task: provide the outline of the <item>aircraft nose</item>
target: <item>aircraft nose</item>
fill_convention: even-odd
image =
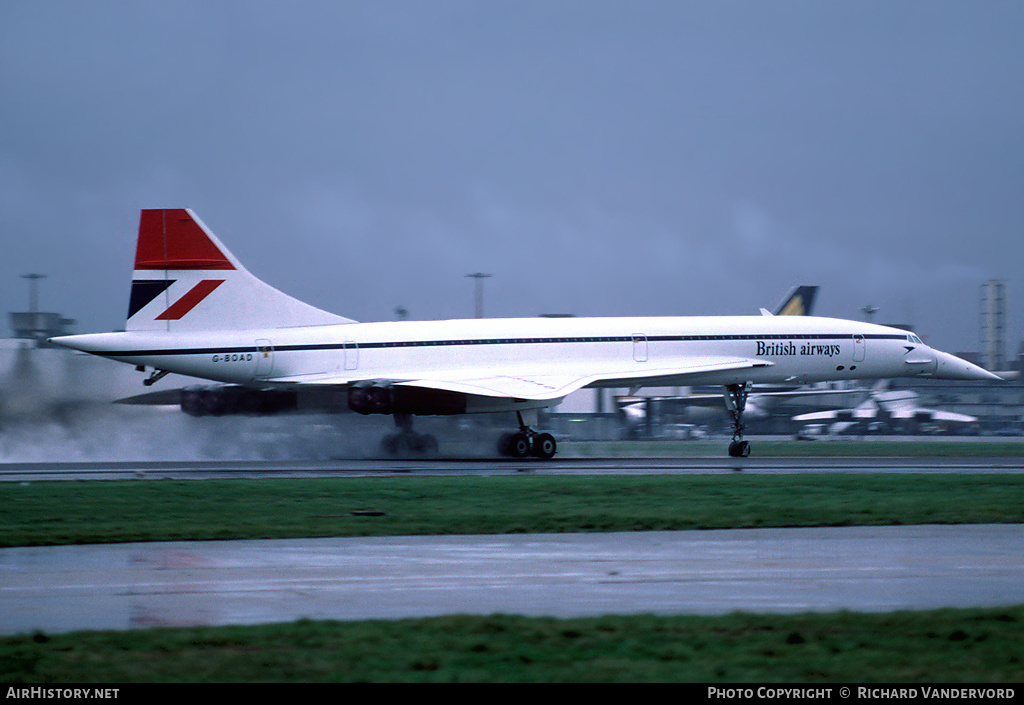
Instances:
[[[933,376],[941,379],[964,380],[1001,380],[1002,378],[974,364],[948,353],[935,350],[937,366]]]

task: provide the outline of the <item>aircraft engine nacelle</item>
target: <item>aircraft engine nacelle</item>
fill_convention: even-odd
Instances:
[[[466,395],[461,393],[381,383],[368,383],[352,385],[348,392],[348,403],[351,410],[364,415],[373,414],[446,415],[462,414],[466,412]]]
[[[297,392],[284,390],[262,390],[236,386],[182,389],[179,406],[183,412],[196,417],[234,415],[267,415],[296,410],[298,405]]]

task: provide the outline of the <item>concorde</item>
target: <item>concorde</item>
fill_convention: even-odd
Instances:
[[[62,336],[51,342],[151,370],[147,386],[171,372],[218,382],[223,386],[181,390],[180,407],[190,414],[265,413],[304,408],[309,398],[328,408],[394,416],[398,432],[384,440],[390,452],[431,452],[437,440],[412,431],[412,416],[515,412],[519,428],[503,437],[498,452],[515,457],[551,458],[557,449],[553,436],[537,430],[538,410],[556,405],[569,394],[582,388],[694,385],[722,385],[734,426],[729,455],[747,457],[751,445],[742,438],[744,405],[752,383],[804,384],[823,381],[919,377],[966,380],[1000,379],[976,365],[930,347],[908,331],[861,322],[817,317],[780,315],[668,317],[485,319],[359,323],[313,307],[278,291],[250,273],[189,209],[146,209],[141,214],[127,322],[124,332]]]

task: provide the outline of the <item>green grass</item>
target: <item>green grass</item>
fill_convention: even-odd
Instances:
[[[395,477],[184,481],[157,480],[14,483],[0,484],[0,546],[146,541],[385,535],[630,531],[752,527],[986,523],[1024,522],[1024,476],[1008,474],[881,474],[749,475],[731,473],[718,475],[573,476],[524,475],[443,477]],[[367,510],[381,515],[359,514]]]
[[[496,615],[367,622],[301,622],[271,625],[39,634],[0,638],[0,682],[65,683],[359,681],[608,682],[1019,682],[1024,671],[1024,611],[1024,607],[865,614],[681,616],[619,616],[564,620]],[[4,546],[163,540],[422,534],[666,530],[744,527],[947,523],[1019,523],[1024,521],[1024,475],[935,475],[756,475],[732,473],[718,475],[415,477],[240,480],[0,483],[0,542]],[[377,516],[359,515],[362,509],[383,513]]]
[[[753,448],[752,459],[763,457],[819,457],[823,458],[846,457],[902,457],[971,458],[1024,458],[1024,443],[1020,440],[1003,440],[981,439],[972,441],[925,438],[913,440],[892,439],[860,440],[850,437],[827,440],[804,441],[764,439],[753,436],[748,438]],[[720,458],[724,456],[729,439],[679,441],[673,440],[637,441],[567,441],[560,446],[559,454],[583,457],[707,457]]]
[[[48,636],[40,634],[0,639],[0,681],[41,683],[238,682],[790,682],[819,683],[1019,682],[1024,671],[1024,607],[1013,608],[858,614],[772,616],[737,614],[719,617],[607,617],[563,620],[509,616],[459,616],[411,620],[350,622],[310,622],[244,627],[159,629],[125,632],[93,632]]]

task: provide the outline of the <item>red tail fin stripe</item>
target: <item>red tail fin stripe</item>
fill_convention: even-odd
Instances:
[[[222,284],[225,280],[205,280],[201,281],[154,320],[179,320],[187,314]]]
[[[144,209],[141,213],[135,262],[135,270],[234,270],[234,266],[186,209]]]
[[[189,270],[194,269],[217,270],[234,269],[230,262],[215,260],[185,259],[166,259],[158,261],[137,261],[135,265],[135,270]]]

